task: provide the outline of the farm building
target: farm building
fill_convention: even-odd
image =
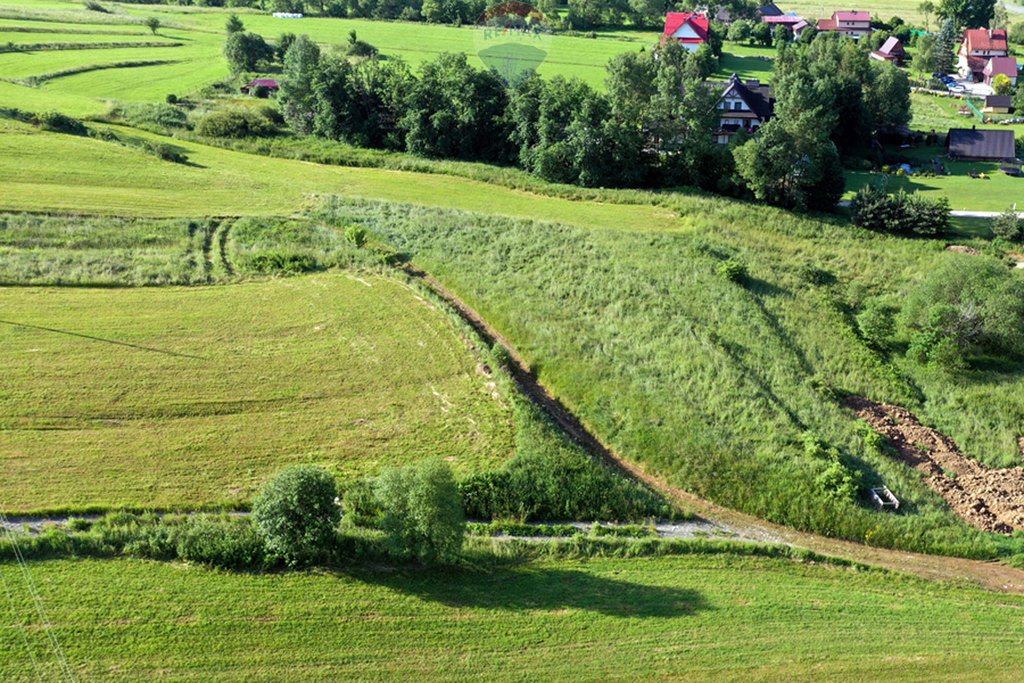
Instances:
[[[761,21],[770,25],[774,28],[776,26],[784,26],[789,29],[791,34],[794,39],[798,38],[802,31],[809,26],[808,22],[801,17],[794,14],[774,16],[762,16]]]
[[[989,60],[982,72],[985,84],[991,86],[995,77],[1000,74],[1006,75],[1010,80],[1012,85],[1016,85],[1018,74],[1018,67],[1016,58],[1008,56],[1006,57],[994,57]]]
[[[1012,161],[1015,157],[1015,139],[1013,130],[984,130],[952,128],[949,132],[947,143],[947,152],[949,157],[956,160],[979,161]]]
[[[666,17],[665,26],[661,40],[662,44],[670,40],[675,40],[690,52],[695,52],[700,45],[706,44],[709,30],[709,20],[705,15],[694,13],[669,12]]]
[[[897,37],[889,37],[886,41],[879,49],[870,53],[870,58],[880,61],[888,61],[898,66],[902,65],[906,57],[906,54],[902,43]]]
[[[1011,96],[1002,96],[992,95],[986,97],[984,103],[982,110],[983,113],[989,113],[1006,114],[1011,112],[1012,108],[1012,100]]]
[[[818,21],[817,30],[824,32],[838,32],[857,40],[872,33],[870,12],[862,11],[835,11],[831,19],[822,19]]]
[[[277,79],[254,79],[239,89],[244,94],[255,94],[262,87],[267,94],[276,94],[280,87]]]

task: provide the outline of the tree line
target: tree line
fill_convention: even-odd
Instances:
[[[852,41],[836,34],[824,34],[807,45],[782,45],[779,57],[776,118],[751,139],[739,132],[730,145],[717,145],[714,134],[720,122],[716,105],[725,85],[706,83],[718,62],[707,46],[691,54],[677,44],[617,56],[609,63],[604,93],[577,79],[526,77],[509,84],[494,71],[474,68],[463,54],[445,54],[423,65],[417,74],[399,59],[356,59],[324,52],[305,35],[294,40],[285,53],[280,97],[284,118],[295,133],[345,142],[357,146],[402,151],[427,157],[515,165],[548,181],[595,187],[667,187],[687,185],[734,196],[750,196],[790,208],[831,209],[844,191],[842,158],[862,155],[877,128],[909,122],[909,90],[905,76],[889,64],[873,64]]]

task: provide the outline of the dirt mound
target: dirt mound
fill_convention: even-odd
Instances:
[[[878,432],[886,437],[895,448],[900,458],[925,475],[925,482],[945,499],[953,510],[971,525],[986,531],[1008,534],[1017,529],[1024,529],[1024,468],[991,469],[962,454],[953,440],[941,433],[920,423],[912,413],[898,406],[875,403],[863,398],[855,397],[847,400],[847,405],[853,409]]]

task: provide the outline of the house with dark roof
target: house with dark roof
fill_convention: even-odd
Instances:
[[[973,161],[1012,161],[1016,158],[1014,130],[985,130],[953,128],[949,130],[947,141],[947,154],[951,159]]]
[[[985,98],[983,107],[981,111],[984,113],[1008,114],[1013,110],[1012,97],[1008,95],[990,95]]]
[[[268,78],[266,79],[255,79],[249,82],[240,88],[240,92],[244,94],[256,94],[259,92],[272,95],[277,93],[280,87],[277,80]]]
[[[1015,58],[1011,56],[1005,57],[993,57],[989,59],[982,73],[985,84],[992,86],[994,78],[998,75],[1006,75],[1009,79],[1012,85],[1016,85],[1019,72],[1018,64]]]
[[[663,45],[668,41],[675,40],[689,52],[696,52],[699,46],[707,43],[709,27],[709,20],[705,15],[694,13],[669,12],[666,17],[665,25],[661,41]]]
[[[902,65],[906,57],[906,53],[902,43],[897,37],[889,37],[879,49],[871,52],[869,56],[873,59],[880,61],[888,61],[898,66]]]
[[[963,78],[972,78],[980,83],[984,78],[984,71],[989,61],[994,57],[1007,57],[1009,48],[1006,30],[980,28],[966,30],[958,52],[957,70]]]
[[[734,73],[725,84],[717,105],[719,124],[716,134],[716,141],[721,144],[727,144],[733,135],[742,129],[750,133],[755,131],[773,117],[775,100],[771,87],[756,80],[743,81]],[[724,86],[720,82],[717,86]]]
[[[756,12],[756,16],[762,19],[766,17],[783,16],[784,12],[779,7],[773,3],[769,3],[759,7]]]
[[[851,11],[835,11],[831,19],[822,19],[818,21],[817,27],[818,31],[827,32],[839,32],[857,41],[862,37],[872,33],[870,12],[864,11]]]

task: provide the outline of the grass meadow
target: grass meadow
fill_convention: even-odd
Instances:
[[[483,470],[512,456],[515,435],[511,409],[448,318],[404,284],[381,276],[328,274],[209,287],[117,288],[0,288],[0,344],[5,350],[0,366],[5,382],[0,398],[1,508],[7,512],[118,507],[194,508],[244,505],[267,478],[289,462],[316,462],[344,476],[373,473],[384,465],[442,456],[461,474]]]
[[[78,560],[33,562],[29,566],[57,638],[80,680],[130,681],[158,678],[198,681],[401,680],[475,680],[484,681],[661,679],[712,680],[1015,680],[1024,662],[1020,641],[1021,597],[917,580],[891,574],[776,559],[705,555],[649,558],[542,561],[488,570],[413,570],[248,574],[137,560]],[[0,677],[11,682],[35,680],[29,647],[43,672],[57,673],[15,566],[2,563],[0,570],[13,587],[13,602],[0,609],[11,621],[0,633]]]
[[[952,436],[971,455],[994,466],[1019,463],[1017,440],[1024,420],[1024,387],[1016,367],[977,369],[960,378],[943,377],[868,349],[854,331],[851,316],[869,295],[900,297],[922,273],[944,260],[965,257],[943,251],[941,242],[894,238],[760,208],[719,200],[677,198],[677,208],[690,227],[687,231],[598,231],[409,207],[338,202],[327,212],[340,222],[359,221],[443,281],[511,339],[547,386],[618,452],[717,502],[791,525],[880,544],[983,555],[993,550],[995,539],[970,532],[920,480],[918,474],[865,444],[863,426],[834,399],[846,392],[905,405]],[[867,485],[886,482],[904,502],[905,515],[893,516],[831,500],[815,484],[822,463],[805,455],[801,437],[808,432],[839,448]],[[718,274],[724,260],[745,262],[751,275],[743,286]]]

